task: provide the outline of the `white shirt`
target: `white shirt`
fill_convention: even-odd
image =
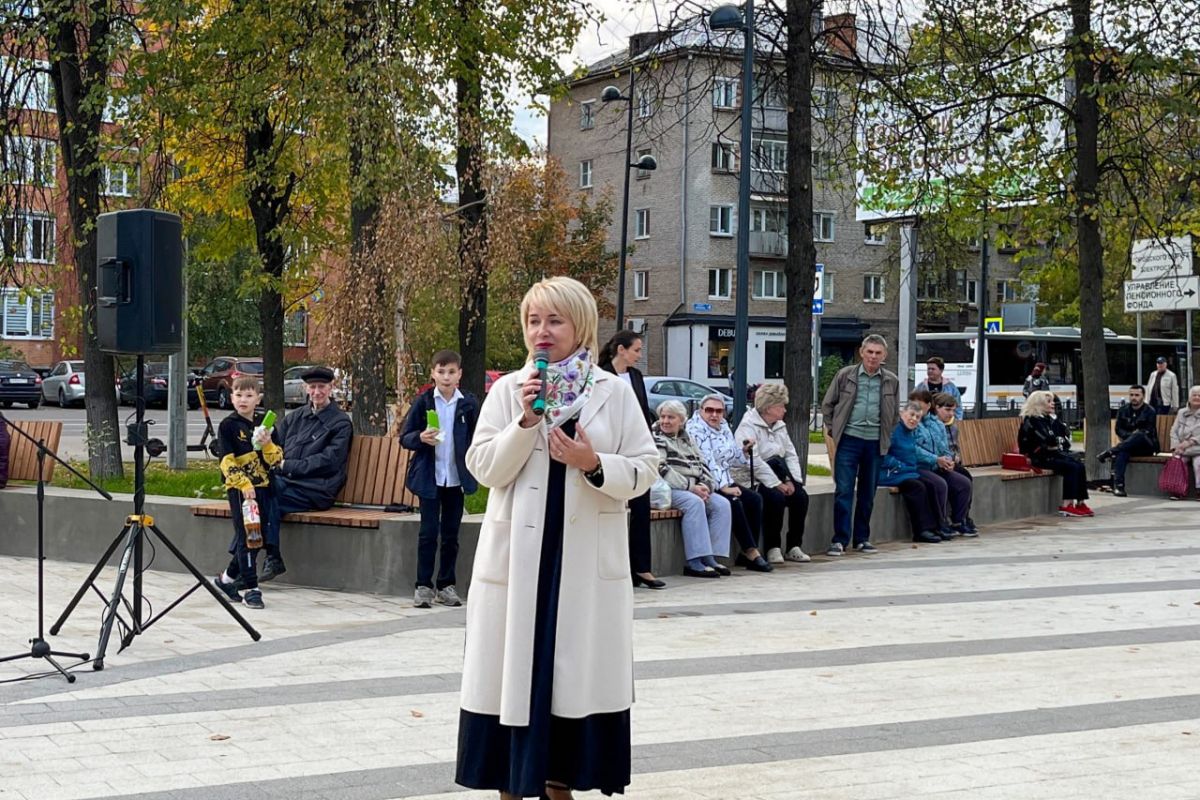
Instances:
[[[631,374],[627,371],[622,373],[618,373],[618,377],[619,377],[628,385],[632,386]]]
[[[458,474],[454,448],[454,433],[455,415],[457,403],[463,396],[460,390],[456,389],[450,400],[446,400],[441,393],[435,388],[433,393],[442,437],[440,442],[435,445],[435,480],[438,487],[452,487],[461,485]]]

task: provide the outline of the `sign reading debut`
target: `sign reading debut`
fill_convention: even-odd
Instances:
[[[1124,282],[1125,311],[1129,313],[1151,311],[1200,310],[1200,278],[1192,274],[1192,240],[1189,235],[1172,239],[1143,239],[1134,241],[1131,254],[1134,280]]]
[[[823,315],[824,305],[824,268],[822,263],[815,264],[815,278],[812,311],[813,315],[818,316]]]

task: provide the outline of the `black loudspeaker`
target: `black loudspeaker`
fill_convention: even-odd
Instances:
[[[102,214],[97,217],[97,338],[101,351],[123,354],[174,354],[182,350],[183,290],[182,255],[182,226],[180,217],[170,213],[146,209],[136,209]]]

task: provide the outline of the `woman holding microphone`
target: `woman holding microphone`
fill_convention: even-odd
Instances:
[[[536,797],[569,800],[572,789],[622,793],[630,778],[630,707],[632,700],[632,603],[625,503],[647,492],[657,475],[657,452],[634,393],[624,381],[594,364],[598,321],[595,300],[584,285],[567,277],[552,277],[532,286],[521,303],[520,318],[529,352],[546,351],[544,381],[532,365],[499,379],[486,398],[466,461],[469,471],[490,490],[476,555],[468,603],[456,780],[468,788],[499,790],[501,798]],[[545,414],[535,410],[544,387]]]

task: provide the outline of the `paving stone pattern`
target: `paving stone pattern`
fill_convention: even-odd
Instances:
[[[633,710],[634,780],[627,796],[660,800],[886,800],[1068,800],[1200,798],[1200,504],[1103,498],[1095,519],[1038,519],[987,528],[980,539],[932,546],[883,545],[880,554],[787,565],[766,576],[740,571],[716,582],[673,578],[667,592],[636,592],[637,702]],[[115,634],[102,672],[81,665],[73,686],[57,677],[0,683],[0,800],[126,797],[189,800],[284,798],[455,800],[490,796],[461,790],[453,782],[464,610],[413,610],[408,599],[266,585],[264,611],[243,610],[264,637],[255,644],[207,594],[195,593],[120,652]],[[21,652],[37,628],[34,560],[0,557],[0,655]],[[90,595],[51,643],[59,650],[94,651],[102,606]],[[88,572],[84,565],[47,561],[47,629]],[[147,572],[146,597],[157,612],[190,586],[182,575]],[[0,663],[0,682],[41,671],[39,661]],[[101,587],[116,582],[112,569],[101,574]]]

